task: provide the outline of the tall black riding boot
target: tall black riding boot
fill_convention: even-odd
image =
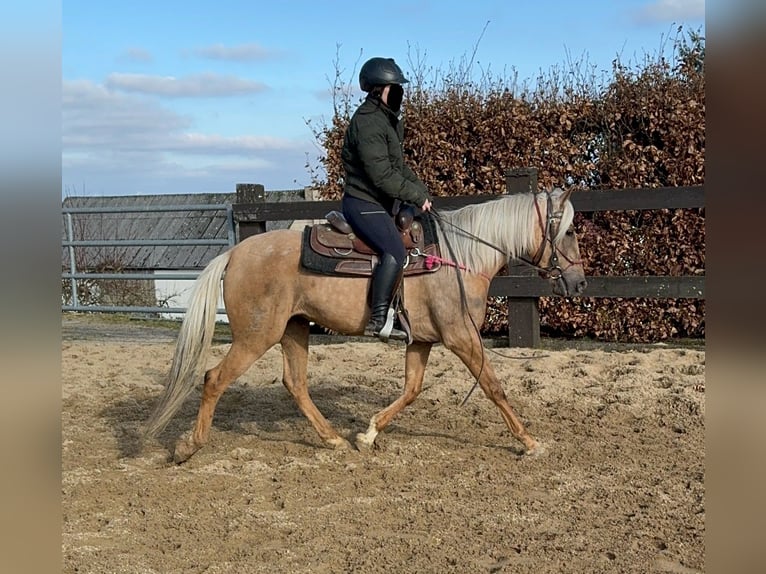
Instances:
[[[404,331],[394,328],[394,311],[391,307],[391,303],[395,289],[398,285],[403,273],[403,269],[392,255],[386,254],[378,264],[374,272],[371,289],[371,318],[365,329],[365,336],[376,336],[385,341],[389,339],[400,340],[407,340],[408,336]]]

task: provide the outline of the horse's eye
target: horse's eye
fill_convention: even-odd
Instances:
[[[570,237],[574,236],[574,230],[572,229],[568,229],[565,234]]]

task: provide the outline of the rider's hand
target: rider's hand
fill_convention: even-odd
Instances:
[[[432,206],[430,199],[426,199],[421,208],[422,211],[430,211]]]

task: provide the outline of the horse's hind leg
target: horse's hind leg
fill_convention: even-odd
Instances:
[[[476,379],[477,377],[480,386],[488,398],[498,407],[505,422],[512,434],[526,446],[526,454],[537,454],[540,449],[539,443],[529,434],[509,403],[501,384],[496,375],[492,366],[489,362],[481,342],[474,340],[470,342],[462,341],[449,343],[445,341],[445,345],[461,359]],[[478,348],[480,352],[474,352]]]
[[[356,437],[356,445],[360,450],[372,448],[378,433],[384,429],[398,413],[415,400],[421,391],[425,369],[432,346],[432,343],[412,343],[407,347],[405,363],[405,385],[402,395],[390,405],[373,416],[366,433],[358,433]]]
[[[308,348],[309,334],[309,322],[303,318],[293,317],[288,323],[281,341],[284,367],[283,376],[283,384],[293,397],[301,411],[310,422],[323,441],[328,445],[335,448],[352,448],[347,440],[341,437],[316,406],[309,395],[307,381]]]
[[[227,354],[219,364],[206,372],[201,400],[196,421],[191,436],[182,437],[175,445],[174,458],[175,463],[181,463],[187,460],[208,442],[210,430],[214,413],[218,400],[231,383],[244,373],[267,349],[247,341],[234,340]]]

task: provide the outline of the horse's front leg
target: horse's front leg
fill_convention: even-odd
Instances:
[[[357,434],[356,439],[357,448],[361,450],[371,449],[377,436],[401,410],[414,401],[421,391],[425,369],[433,343],[424,343],[416,342],[409,345],[406,350],[405,371],[405,385],[402,395],[390,405],[374,415],[371,419],[367,432]]]
[[[473,341],[445,341],[445,345],[461,359],[478,382],[487,397],[498,407],[505,422],[512,434],[526,446],[526,454],[531,455],[541,453],[541,445],[528,432],[513,410],[488,358],[481,342],[474,339]],[[479,353],[475,352],[478,347]]]

